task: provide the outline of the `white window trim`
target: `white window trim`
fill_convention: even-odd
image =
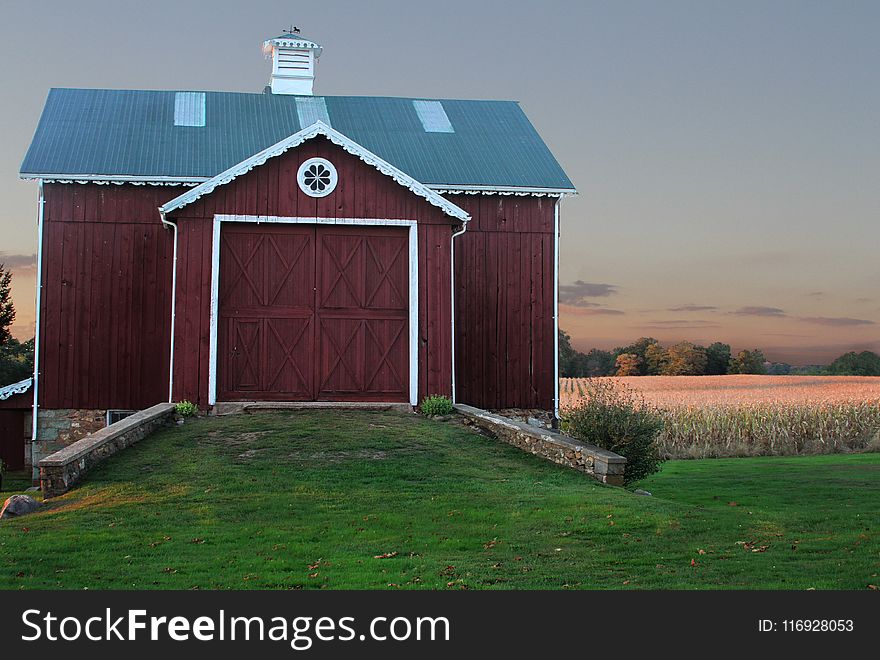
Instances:
[[[408,227],[409,232],[409,390],[410,404],[414,406],[418,405],[418,379],[419,375],[418,348],[419,301],[418,296],[418,227],[416,221],[399,219],[343,218],[302,217],[216,214],[213,221],[211,282],[208,392],[208,404],[212,406],[217,403],[217,376],[219,300],[220,236],[222,222],[234,222],[260,224],[295,224]]]
[[[296,181],[300,190],[307,196],[320,199],[329,195],[335,190],[338,184],[338,173],[334,164],[330,161],[321,157],[313,157],[302,162],[298,169],[296,177]],[[322,165],[326,170],[330,178],[330,183],[322,190],[312,190],[307,184],[304,178],[306,170],[313,165]]]

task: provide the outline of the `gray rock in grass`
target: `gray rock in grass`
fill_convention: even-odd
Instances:
[[[0,519],[3,519],[22,516],[31,513],[41,506],[41,503],[29,496],[25,495],[13,495],[6,500],[0,512]]]

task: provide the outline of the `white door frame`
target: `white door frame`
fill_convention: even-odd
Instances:
[[[209,405],[216,405],[217,388],[219,276],[220,258],[220,232],[222,222],[234,222],[258,224],[294,224],[409,227],[409,390],[410,404],[416,406],[418,402],[418,233],[417,222],[413,220],[391,219],[302,217],[215,214],[213,222],[210,312],[210,332],[208,398]]]

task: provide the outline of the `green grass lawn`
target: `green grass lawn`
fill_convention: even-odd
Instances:
[[[459,426],[396,413],[311,411],[200,419],[161,432],[108,461],[72,492],[51,501],[41,513],[0,523],[0,588],[552,588],[866,588],[880,583],[880,454],[671,462],[642,486],[655,494],[646,498],[603,485]]]

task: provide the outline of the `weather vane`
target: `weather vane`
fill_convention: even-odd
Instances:
[[[291,25],[289,29],[284,29],[283,32],[289,34],[293,35],[295,34],[299,34],[301,31],[299,27],[292,25]]]

